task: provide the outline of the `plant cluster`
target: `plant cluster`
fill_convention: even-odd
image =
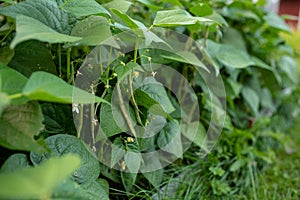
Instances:
[[[277,150],[286,148],[289,137],[283,133],[292,125],[299,111],[297,99],[298,69],[293,57],[293,50],[282,38],[280,33],[291,31],[277,14],[263,10],[264,1],[238,0],[231,1],[223,0],[116,0],[112,1],[98,0],[30,0],[20,1],[4,0],[0,6],[0,97],[0,143],[1,149],[0,198],[11,199],[198,199],[258,199],[258,173],[275,160]],[[300,194],[295,191],[293,198]]]

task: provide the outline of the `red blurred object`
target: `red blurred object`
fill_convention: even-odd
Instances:
[[[287,19],[286,22],[290,25],[296,28],[299,27],[300,21],[299,23],[300,7],[300,0],[282,0],[280,1],[279,14],[282,15],[289,15],[293,16],[292,19]]]

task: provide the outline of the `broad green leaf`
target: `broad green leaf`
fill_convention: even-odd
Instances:
[[[267,88],[262,88],[260,93],[259,96],[261,101],[261,105],[266,108],[268,108],[274,111],[275,110],[275,106],[273,102],[272,95],[269,89]]]
[[[21,105],[13,105],[6,107],[2,114],[0,118],[0,125],[1,129],[0,136],[0,144],[5,147],[11,149],[17,150],[36,151],[40,152],[44,150],[44,147],[38,143],[34,140],[34,136],[38,135],[40,131],[43,127],[42,122],[43,118],[39,104],[36,102],[31,102]]]
[[[267,64],[263,61],[256,57],[252,56],[251,58],[254,63],[254,66],[262,68],[268,70],[273,71],[272,67]]]
[[[128,130],[126,124],[126,123],[121,113],[118,113],[118,115],[113,115],[111,105],[106,104],[102,104],[101,106],[100,113],[100,125],[101,129],[107,137],[109,137],[120,133],[124,131]]]
[[[166,118],[170,118],[170,117],[165,110],[159,103],[158,101],[157,101],[153,98],[148,93],[143,91],[139,89],[136,89],[134,93],[137,105],[143,106],[144,107],[149,110],[149,112],[155,115],[159,115],[164,117]]]
[[[17,3],[12,0],[2,0],[2,1],[12,4],[14,4]]]
[[[141,153],[137,152],[129,151],[124,155],[124,161],[129,172],[132,173],[138,173],[142,160]]]
[[[104,14],[110,16],[110,13],[104,8],[94,0],[67,0],[69,1],[65,1],[65,2],[60,8],[65,11],[72,14],[77,17],[82,17],[92,15],[100,14]]]
[[[71,86],[57,76],[44,72],[34,72],[29,79],[27,83],[23,89],[22,94],[32,100],[39,100],[51,102],[66,103],[75,103],[88,104],[98,102],[107,102],[103,99],[89,93],[76,87]]]
[[[46,102],[44,103],[40,103],[42,110],[42,111],[44,118],[43,124],[45,125],[45,130],[43,130],[44,133],[53,134],[64,134],[77,135],[77,131],[75,127],[74,122],[73,120],[69,120],[73,118],[73,114],[70,105],[62,104],[55,104]]]
[[[264,18],[264,19],[268,25],[272,27],[283,31],[290,32],[292,31],[290,29],[281,17],[277,14],[273,12],[269,12]]]
[[[181,139],[181,132],[180,127],[178,121],[174,120],[173,120],[169,122],[168,122],[165,127],[161,130],[157,138],[157,143],[160,149],[161,149],[168,152],[173,154],[178,157],[179,157],[182,155],[183,151]]]
[[[58,43],[75,42],[81,39],[80,37],[68,36],[70,35],[63,34],[56,31],[48,26],[33,18],[25,16],[26,15],[18,15],[16,18],[16,35],[14,39],[11,43],[10,47],[13,48],[18,44],[24,41],[28,40],[33,39],[45,42],[54,43]]]
[[[190,124],[182,124],[181,127],[181,131],[184,136],[201,148],[205,148],[205,139],[207,134],[206,133],[205,127],[199,122],[193,122]]]
[[[73,200],[81,200],[85,199],[94,200],[100,200],[98,199],[105,200],[109,200],[108,193],[108,189],[105,188],[96,181],[95,180],[87,182],[87,183],[80,184],[80,185],[74,181],[69,179],[67,179],[55,187],[52,193],[51,198],[51,199],[64,200],[68,200],[72,199]]]
[[[113,143],[113,145],[111,155],[111,161],[110,166],[113,167],[115,166],[115,164],[119,163],[121,159],[122,159],[125,154],[126,153],[125,148],[122,142],[121,138],[116,138]]]
[[[118,44],[112,39],[112,35],[111,33],[109,24],[106,18],[99,16],[91,16],[87,18],[76,23],[76,24],[72,31],[71,35],[74,36],[78,37],[82,37],[82,39],[76,42],[75,45],[84,45],[95,46],[103,44],[107,44],[112,46],[114,47],[118,47]]]
[[[157,189],[158,189],[160,184],[161,184],[163,177],[163,173],[164,173],[163,169],[159,169],[159,170],[148,172],[143,173],[143,176]]]
[[[14,56],[7,66],[9,66],[13,68],[27,77],[29,77],[33,72],[38,71],[45,71],[56,75],[57,74],[56,67],[51,54],[49,50],[44,43],[36,40],[31,40],[29,41],[23,42],[16,47]]]
[[[30,166],[29,161],[26,154],[17,153],[12,155],[4,162],[4,163],[1,167],[1,173],[5,173],[14,172],[22,168],[28,167]]]
[[[258,94],[251,88],[246,86],[245,88],[244,86],[241,92],[244,99],[249,106],[253,113],[254,114],[256,115],[258,112],[259,104],[260,100]]]
[[[101,5],[104,5],[102,6],[109,10],[111,9],[115,9],[118,10],[123,13],[126,13],[132,4],[133,3],[128,1],[122,0],[114,0],[109,2]]]
[[[215,55],[218,60],[223,64],[226,66],[236,68],[245,68],[255,64],[254,63],[246,51],[242,51],[232,46],[228,45],[221,45],[216,55]]]
[[[23,88],[27,82],[27,78],[25,77],[21,74],[13,69],[12,69],[8,67],[2,67],[4,68],[0,68],[0,92],[7,93],[5,94],[11,95],[21,93]]]
[[[163,58],[169,59],[174,61],[186,63],[194,66],[199,67],[209,72],[209,71],[205,65],[200,61],[194,53],[186,51],[179,51],[181,52],[177,52],[172,55],[162,55]]]
[[[221,168],[223,167],[209,167],[209,171],[213,173],[215,175],[217,175],[221,177],[225,174],[225,170],[223,169]]]
[[[2,62],[2,63],[7,65],[13,57],[15,52],[7,46],[5,47],[0,48],[0,62]]]
[[[125,65],[125,66],[120,64],[114,67],[116,68],[114,69],[117,74],[118,82],[121,82],[125,77],[129,76],[130,73],[134,70],[142,70],[142,69],[137,63],[133,62],[130,62]]]
[[[159,10],[163,9],[163,6],[156,5],[155,2],[151,2],[151,0],[137,0],[135,1],[139,2],[143,4],[152,10]]]
[[[156,35],[151,31],[141,22],[133,19],[126,14],[119,11],[115,9],[112,9],[112,12],[116,15],[132,30],[138,37],[145,38],[145,39],[146,46],[148,46],[152,43],[151,42],[163,43],[167,44],[161,38]]]
[[[151,119],[149,123],[146,127],[145,134],[144,132],[144,137],[148,138],[149,137],[154,136],[159,133],[166,124],[167,123],[166,118],[158,115],[155,115],[151,116]]]
[[[121,19],[130,29],[134,30],[139,28],[139,27],[136,22],[137,21],[133,19],[126,14],[121,12],[120,11],[115,9],[111,9],[111,11]]]
[[[59,8],[58,2],[62,2],[59,0],[49,0],[45,1],[35,0],[26,0],[10,6],[6,7],[0,9],[0,14],[6,15],[11,17],[17,20],[17,27],[18,25],[18,20],[16,16],[23,15],[28,17],[22,20],[25,25],[26,19],[32,18],[37,20],[45,26],[56,31],[60,33],[66,34],[70,34],[72,27],[75,22],[75,18],[71,15],[65,12]],[[31,25],[31,21],[28,21],[27,25]],[[23,17],[19,17],[19,19],[21,18]]]
[[[238,159],[233,163],[231,165],[229,169],[231,172],[236,172],[234,171],[240,170],[241,167],[245,166],[246,163],[244,159],[240,158]]]
[[[194,6],[195,7],[190,8],[190,12],[195,15],[199,17],[207,16],[213,14],[213,9],[206,3],[199,3]]]
[[[200,22],[214,22],[211,20],[206,18],[200,17],[195,17],[191,15],[186,11],[184,10],[179,9],[177,10],[170,10],[158,11],[154,20],[153,25],[156,26],[172,26],[191,25]]]
[[[47,146],[50,150],[50,154],[48,152],[41,154],[31,152],[30,158],[33,164],[37,165],[54,156],[62,156],[70,153],[78,155],[81,159],[82,163],[81,165],[72,176],[73,180],[80,184],[90,181],[95,180],[99,176],[100,170],[99,162],[95,156],[85,144],[78,138],[74,136],[63,134],[59,134],[52,136],[45,139]]]
[[[136,173],[129,173],[122,171],[121,172],[121,177],[123,185],[126,191],[129,192],[131,191],[136,181],[137,175]]]
[[[222,39],[222,44],[225,44],[230,45],[242,51],[243,51],[247,52],[247,48],[245,42],[245,41],[241,33],[237,30],[233,28],[229,28],[225,29],[223,38]]]
[[[100,114],[100,126],[106,137],[109,137],[120,133],[129,130],[129,129],[121,111],[119,107],[119,102],[114,97],[114,101],[117,101],[115,102],[111,102],[113,105],[104,104],[101,105]],[[134,125],[136,122],[136,120],[134,116],[134,112],[131,107],[127,106],[129,104],[125,105],[133,123]],[[106,100],[111,101],[111,95],[110,94],[105,97]],[[114,106],[115,111],[113,113],[113,109],[112,105]]]
[[[298,68],[297,64],[294,59],[288,56],[282,56],[278,62],[278,65],[280,68],[294,84],[298,83],[298,76],[299,78],[298,72]]]
[[[94,200],[109,200],[109,191],[107,187],[107,189],[102,186],[98,181],[90,181],[86,183],[84,183],[80,185],[87,193],[87,198],[85,199]]]
[[[238,82],[233,80],[233,79],[228,78],[227,81],[227,82],[232,90],[233,92],[234,97],[237,97],[240,93],[243,86],[243,85]]]
[[[163,2],[171,3],[172,4],[180,7],[184,7],[183,6],[180,2],[179,0],[160,0]]]
[[[0,92],[0,117],[2,113],[5,108],[6,107],[10,104],[10,100],[9,96],[5,93]]]
[[[73,155],[67,155],[60,158],[52,158],[47,161],[39,166],[23,169],[10,173],[6,173],[0,174],[0,198],[3,199],[47,199],[50,197],[53,190],[56,186],[64,180],[68,178],[80,165],[80,157]]]
[[[146,93],[153,99],[159,103],[166,113],[172,113],[175,109],[173,106],[163,85],[155,80],[153,77],[146,77],[143,82],[143,85],[139,88]]]

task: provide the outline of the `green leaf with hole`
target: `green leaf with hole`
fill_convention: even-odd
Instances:
[[[33,167],[28,168],[9,173],[4,173],[0,174],[0,198],[3,199],[49,199],[54,188],[59,184],[69,177],[80,165],[80,157],[73,155],[66,155],[60,158],[55,157],[50,159],[44,163],[39,166]]]
[[[6,107],[2,114],[0,118],[0,125],[1,129],[0,136],[0,144],[5,147],[10,149],[17,150],[35,151],[40,152],[45,150],[43,145],[39,144],[38,142],[34,140],[34,136],[38,135],[43,126],[42,122],[43,118],[39,104],[36,102],[31,102],[21,105],[13,105]]]
[[[58,77],[54,75],[44,72],[34,72],[29,79],[27,83],[23,89],[22,94],[26,97],[32,100],[39,100],[51,102],[66,103],[75,103],[88,104],[98,102],[107,102],[105,100],[85,91],[78,88],[70,85]]]
[[[11,43],[10,47],[13,48],[18,44],[25,41],[33,39],[45,42],[54,43],[60,43],[75,42],[81,39],[80,37],[76,37],[60,33],[39,21],[31,17],[28,17],[24,15],[18,15],[16,18],[16,35],[14,39]]]
[[[103,7],[94,0],[67,0],[61,7],[61,9],[67,12],[72,14],[77,17],[83,17],[91,15],[102,14],[104,14],[110,16],[110,13]]]
[[[209,23],[214,22],[211,20],[206,18],[200,17],[195,17],[190,14],[186,11],[184,10],[178,9],[176,10],[170,10],[158,11],[154,20],[153,25],[156,26],[174,26],[191,25],[195,24],[199,22],[204,23],[211,22]]]

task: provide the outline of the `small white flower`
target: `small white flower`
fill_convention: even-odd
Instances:
[[[79,110],[78,106],[80,105],[76,104],[73,104],[72,107],[72,112],[77,112],[75,113],[79,114]]]
[[[95,146],[92,146],[92,151],[95,152],[97,151],[95,150],[97,150]]]
[[[153,77],[156,77],[154,76],[158,73],[153,71],[151,73]]]
[[[98,123],[98,120],[97,119],[93,119],[92,122],[96,127]]]
[[[77,71],[76,76],[77,78],[80,74],[81,75],[83,74],[79,71]]]

